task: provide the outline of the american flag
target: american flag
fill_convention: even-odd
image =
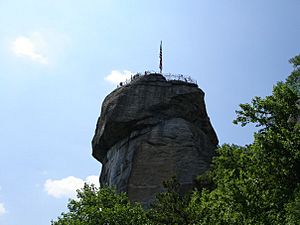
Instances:
[[[159,65],[160,73],[162,73],[162,67],[163,69],[162,62],[162,42],[161,40],[160,47],[160,64]]]

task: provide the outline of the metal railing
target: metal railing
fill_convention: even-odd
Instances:
[[[161,73],[154,71],[146,71],[143,73],[136,73],[136,74],[131,76],[131,78],[127,79],[123,82],[120,82],[117,88],[128,85],[133,82],[137,81],[138,80],[142,77],[149,75],[155,75],[155,74],[159,75],[163,75],[166,79],[168,81],[179,81],[191,84],[193,84],[197,85],[197,81],[189,76],[186,76],[181,74]]]
[[[188,83],[196,84],[197,86],[197,81],[193,79],[189,76],[187,76],[180,74],[173,74],[169,73],[167,74],[163,74],[164,77],[169,81],[175,80],[182,81]]]

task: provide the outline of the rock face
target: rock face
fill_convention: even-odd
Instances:
[[[117,191],[126,191],[131,202],[139,201],[146,207],[153,199],[156,192],[163,191],[162,182],[176,176],[181,185],[182,193],[193,188],[195,177],[208,169],[218,141],[217,137],[211,124],[205,108],[204,93],[196,84],[175,80],[167,81],[162,75],[151,74],[136,78],[130,83],[115,90],[105,98],[97,124],[94,137],[92,141],[93,156],[103,164],[99,183],[117,187]]]

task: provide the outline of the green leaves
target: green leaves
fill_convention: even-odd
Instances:
[[[78,200],[70,200],[68,206],[69,212],[61,214],[57,221],[52,221],[51,225],[91,225],[108,224],[112,225],[127,224],[129,225],[134,224],[150,224],[149,220],[146,217],[146,213],[139,204],[130,204],[127,197],[125,193],[118,194],[113,188],[104,187],[98,190],[95,186],[86,184],[82,190],[78,190]]]
[[[286,224],[289,225],[293,225],[300,224],[300,184],[299,187],[295,189],[294,195],[293,198],[290,202],[285,205],[286,215]]]
[[[164,182],[164,188],[167,190],[164,192],[156,194],[156,199],[147,213],[148,217],[151,219],[152,223],[157,225],[162,224],[189,224],[189,216],[186,210],[187,204],[188,206],[189,197],[188,195],[184,196],[180,195],[180,185],[174,176],[173,178],[169,180]]]
[[[254,136],[254,143],[244,147],[233,145],[223,145],[217,151],[217,155],[214,159],[211,171],[205,175],[212,184],[210,189],[203,188],[194,193],[189,204],[188,210],[195,224],[286,224],[300,224],[299,213],[300,157],[300,126],[288,122],[291,116],[298,117],[300,113],[295,103],[299,98],[299,86],[300,76],[299,69],[300,55],[290,60],[294,65],[294,70],[285,82],[278,82],[271,95],[264,98],[254,97],[251,103],[241,104],[234,123],[242,126],[253,124],[261,129]],[[199,176],[203,184],[203,176]]]
[[[290,59],[289,61],[293,66],[294,68],[298,68],[296,67],[300,66],[300,55],[299,55],[295,56],[295,57]]]
[[[282,128],[288,128],[287,124],[290,116],[295,114],[298,110],[295,104],[298,99],[297,94],[287,85],[281,82],[280,82],[273,88],[273,95],[267,97],[263,99],[259,97],[255,97],[250,104],[241,104],[240,106],[241,110],[236,110],[237,118],[233,121],[236,125],[240,123],[243,127],[244,126],[250,123],[254,123],[257,127],[261,127],[260,133],[266,130],[273,129],[278,132]]]

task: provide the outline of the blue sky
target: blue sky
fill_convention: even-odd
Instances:
[[[227,0],[149,1],[127,0],[91,0],[87,1],[55,0],[1,0],[0,5],[0,214],[0,225],[46,225],[66,209],[67,199],[74,195],[74,189],[80,187],[86,181],[92,183],[96,182],[101,166],[91,155],[91,143],[102,100],[116,87],[115,83],[132,73],[158,69],[159,42],[163,39],[164,72],[189,75],[198,81],[199,86],[206,94],[207,110],[221,143],[234,143],[242,145],[252,142],[253,128],[242,128],[232,124],[238,104],[250,101],[253,96],[265,96],[271,93],[272,87],[277,81],[285,79],[292,69],[287,60],[300,52],[300,23],[299,18],[300,0],[257,0],[249,1]]]

